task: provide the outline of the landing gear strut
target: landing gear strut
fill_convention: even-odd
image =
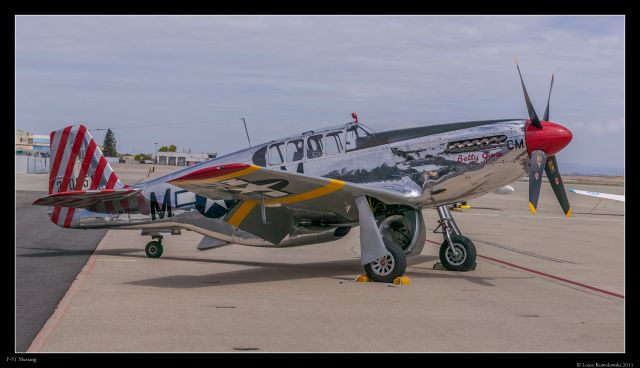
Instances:
[[[442,205],[437,207],[438,214],[440,218],[438,227],[433,231],[436,232],[438,228],[442,227],[442,231],[444,240],[440,248],[439,256],[441,264],[448,270],[453,271],[467,271],[475,269],[476,261],[476,249],[474,243],[468,238],[462,235],[446,205]]]
[[[158,258],[162,255],[163,251],[163,247],[161,243],[163,237],[160,235],[159,235],[152,236],[152,239],[158,239],[150,242],[146,245],[145,250],[146,256],[150,258]]]
[[[361,264],[364,268],[369,279],[376,282],[383,282],[388,283],[393,282],[397,278],[403,276],[407,266],[406,256],[404,250],[398,245],[391,242],[385,244],[369,204],[365,196],[356,196],[355,200],[359,213],[360,238],[361,258]]]

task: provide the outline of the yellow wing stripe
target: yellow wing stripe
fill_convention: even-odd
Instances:
[[[277,198],[265,200],[264,204],[286,204],[295,203],[316,198],[327,195],[340,189],[345,186],[345,182],[333,179],[329,179],[329,183],[319,188],[306,192],[282,198]],[[250,212],[254,208],[261,202],[257,200],[248,200],[243,202],[240,206],[229,219],[227,222],[232,225],[238,227]]]
[[[312,199],[326,195],[336,191],[340,189],[345,186],[345,182],[338,180],[333,179],[329,179],[329,183],[319,188],[303,193],[285,197],[281,198],[277,198],[265,200],[265,204],[286,204],[299,202]]]
[[[231,225],[233,225],[237,227],[241,224],[244,219],[259,202],[253,200],[249,200],[243,202],[230,218],[227,222]]]
[[[214,180],[212,181],[217,182],[222,181],[228,179],[235,178],[241,176],[247,175],[254,172],[259,170],[260,168],[261,167],[255,165],[251,165],[251,166],[245,169],[232,173],[225,175],[220,176],[213,178]]]

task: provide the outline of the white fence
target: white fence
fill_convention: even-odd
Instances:
[[[50,158],[46,158],[30,156],[16,156],[16,166],[15,174],[29,174],[48,173],[50,165]]]

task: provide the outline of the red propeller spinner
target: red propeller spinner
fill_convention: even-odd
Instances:
[[[529,119],[525,126],[525,137],[527,149],[529,155],[536,150],[540,150],[546,153],[547,156],[554,155],[568,145],[571,141],[573,136],[570,130],[559,124],[547,121],[540,121],[543,129],[535,127]]]

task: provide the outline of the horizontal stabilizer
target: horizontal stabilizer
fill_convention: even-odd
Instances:
[[[125,210],[137,206],[136,194],[142,189],[124,188],[122,189],[115,189],[93,190],[79,191],[57,192],[38,199],[33,203],[34,205],[66,207],[71,208],[83,208],[98,212],[114,212],[118,209]]]

